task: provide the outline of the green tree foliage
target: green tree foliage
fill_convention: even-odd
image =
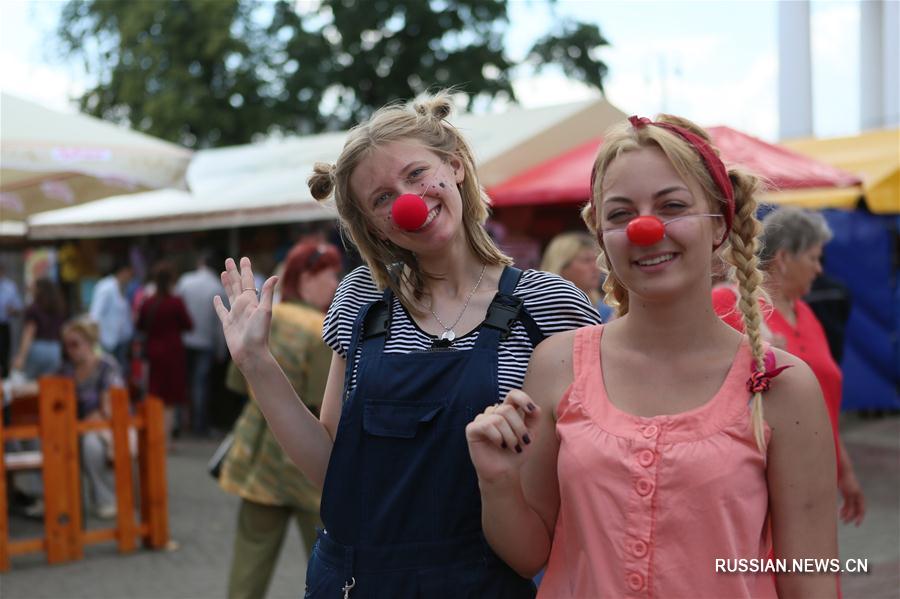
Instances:
[[[504,52],[503,41],[508,26],[507,0],[323,0],[315,4],[280,1],[275,3],[244,0],[70,0],[64,5],[57,34],[66,56],[80,58],[97,83],[80,98],[81,110],[193,148],[245,143],[257,135],[278,131],[308,133],[348,127],[387,102],[408,98],[429,89],[452,86],[465,95],[470,105],[480,100],[516,99],[510,80],[515,66]],[[565,21],[536,43],[527,56],[527,68],[538,69],[550,64],[559,65],[566,75],[600,89],[607,69],[595,52],[607,43],[596,25]]]

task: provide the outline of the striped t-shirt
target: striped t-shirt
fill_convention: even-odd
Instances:
[[[554,274],[535,270],[525,270],[513,293],[522,299],[525,307],[545,336],[580,327],[599,323],[599,315],[584,293],[569,282]],[[361,266],[350,273],[341,282],[324,322],[323,339],[333,350],[346,359],[351,341],[353,326],[360,310],[369,303],[380,299],[383,295],[376,287],[367,266]],[[499,342],[498,357],[498,400],[502,400],[511,389],[521,388],[531,354],[534,348],[523,324],[516,319],[508,336]],[[395,295],[391,309],[390,334],[385,347],[385,353],[405,353],[430,350],[436,338],[421,330]],[[455,339],[450,347],[456,350],[472,349],[476,340],[479,328]],[[355,388],[359,357],[357,352],[350,383],[349,390]]]

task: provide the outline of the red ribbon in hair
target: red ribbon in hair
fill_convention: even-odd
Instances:
[[[763,393],[769,390],[772,378],[773,379],[786,369],[792,366],[788,365],[776,368],[775,366],[776,360],[773,352],[770,348],[765,354],[764,363],[764,371],[756,370],[752,373],[746,384],[748,391],[752,393]]]
[[[673,124],[652,121],[645,117],[631,116],[628,120],[636,130],[651,125],[663,128],[677,135],[692,146],[702,159],[707,170],[726,201],[726,208],[724,216],[726,225],[726,230],[722,239],[714,248],[720,247],[728,237],[732,229],[735,211],[734,191],[726,167],[708,142],[698,135],[686,129]],[[591,204],[594,200],[594,187],[596,176],[596,170],[591,175]]]

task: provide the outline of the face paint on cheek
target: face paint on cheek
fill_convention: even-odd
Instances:
[[[446,186],[444,182],[439,182],[439,187],[440,187],[445,190]]]

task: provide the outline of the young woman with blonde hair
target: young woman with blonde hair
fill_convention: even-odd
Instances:
[[[241,259],[240,271],[230,258],[222,277],[232,310],[216,302],[233,359],[246,378],[275,435],[287,453],[313,482],[324,485],[321,515],[325,527],[316,543],[307,571],[307,597],[533,597],[532,581],[517,575],[494,555],[481,534],[481,513],[476,476],[467,452],[464,429],[473,417],[521,385],[533,347],[545,336],[599,321],[585,295],[556,275],[514,269],[484,231],[488,202],[477,180],[472,153],[459,131],[449,124],[450,97],[441,94],[404,105],[387,106],[351,131],[336,165],[317,164],[309,183],[313,197],[322,200],[334,196],[344,230],[367,263],[344,278],[325,319],[323,338],[335,350],[319,418],[314,417],[298,399],[265,347],[275,279],[267,280],[257,300],[249,260]],[[402,199],[424,202],[422,218],[417,224],[403,223],[396,208]]]
[[[763,567],[773,545],[776,558],[836,558],[834,455],[828,421],[815,378],[799,359],[762,343],[757,295],[761,277],[756,265],[756,178],[724,166],[703,131],[684,119],[662,115],[657,122],[635,117],[606,135],[592,174],[592,198],[582,217],[598,237],[609,274],[605,283],[608,300],[618,304],[618,318],[609,324],[562,333],[547,340],[534,353],[523,391],[512,391],[501,406],[490,407],[466,429],[482,495],[484,533],[497,554],[525,577],[547,565],[539,597],[834,597],[836,590],[833,574],[751,573],[740,568]],[[711,306],[711,256],[720,249],[737,271],[746,336],[719,320]],[[524,443],[522,454],[507,448]]]

